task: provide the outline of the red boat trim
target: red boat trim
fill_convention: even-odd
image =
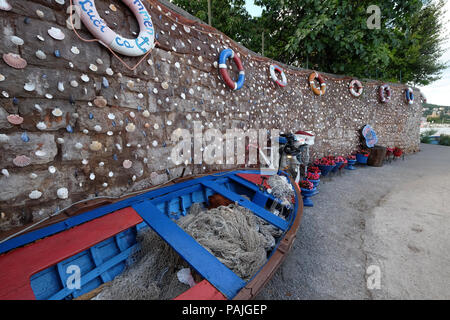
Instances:
[[[202,281],[178,296],[173,300],[227,300],[227,298],[210,283],[206,280],[202,280]]]
[[[142,218],[131,208],[125,208],[75,227],[65,232],[62,232],[35,242],[27,246],[19,248],[0,256],[0,300],[35,300],[35,296],[31,287],[30,281],[30,277],[35,274],[89,248],[105,240],[142,222]],[[13,277],[10,275],[17,275]]]

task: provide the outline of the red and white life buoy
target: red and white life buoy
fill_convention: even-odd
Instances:
[[[141,0],[122,0],[123,3],[128,6],[135,16],[138,22],[140,29],[140,33],[136,39],[128,39],[119,35],[110,29],[99,15],[95,5],[95,0],[74,0],[74,3],[80,16],[83,23],[92,34],[104,45],[121,54],[128,56],[139,56],[145,54],[154,47],[155,34],[151,17]]]
[[[391,89],[389,85],[385,84],[379,87],[379,97],[381,102],[383,103],[387,103],[391,98]]]
[[[285,74],[282,68],[277,65],[270,65],[270,73],[272,80],[278,84],[279,86],[284,87],[287,85],[287,79]],[[280,73],[282,79],[280,81],[278,78],[276,74],[276,71]]]
[[[359,97],[363,92],[363,86],[361,82],[359,80],[355,79],[349,83],[349,90],[352,95],[356,97]]]

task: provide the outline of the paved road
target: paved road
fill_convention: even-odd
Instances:
[[[312,208],[305,208],[304,215],[293,249],[281,267],[257,298],[262,299],[450,299],[450,147],[421,144],[421,152],[378,168],[365,166],[353,171],[347,171],[341,176],[326,178],[320,186],[320,193],[313,198],[316,205]],[[376,289],[378,270],[380,274],[380,288]],[[368,289],[367,282],[375,288]]]

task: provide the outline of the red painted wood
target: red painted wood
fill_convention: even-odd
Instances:
[[[262,176],[266,177],[267,178],[264,182],[264,186],[267,188],[271,188],[269,184],[267,182],[268,178],[270,178],[271,177],[267,175],[253,174],[244,174],[240,173],[236,175],[242,178],[259,186],[262,182]]]
[[[30,277],[35,274],[91,247],[121,232],[142,222],[144,220],[131,208],[125,208],[75,227],[71,229],[37,241],[24,247],[19,248],[0,256],[0,300],[34,300],[35,297],[30,284]]]
[[[197,284],[174,299],[175,300],[227,300],[225,296],[219,291],[210,283],[206,280],[203,280]]]

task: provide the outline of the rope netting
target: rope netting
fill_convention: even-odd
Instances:
[[[201,203],[194,203],[189,210],[188,214],[175,222],[221,262],[246,282],[252,278],[267,261],[268,254],[272,251],[276,243],[276,239],[282,235],[282,231],[253,214],[250,210],[236,204],[232,204],[207,210]],[[179,282],[186,277],[186,270],[189,266],[175,251],[150,228],[144,228],[139,231],[137,238],[140,248],[130,257],[126,270],[112,281],[106,284],[102,291],[93,299],[104,300],[129,300],[172,299],[189,289],[188,281]],[[292,187],[285,177],[273,176],[269,180],[274,196],[289,200],[294,194]],[[194,275],[196,281],[200,280],[199,275]]]

